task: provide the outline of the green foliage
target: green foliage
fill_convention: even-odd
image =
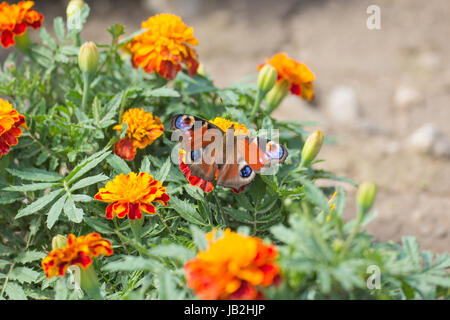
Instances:
[[[0,71],[0,94],[8,97],[16,109],[25,116],[28,127],[8,155],[0,159],[0,299],[79,299],[77,293],[67,288],[65,279],[45,279],[40,262],[51,249],[52,237],[58,234],[82,235],[96,231],[111,241],[115,252],[111,257],[95,259],[94,266],[102,285],[102,296],[107,299],[178,299],[195,298],[186,286],[183,269],[184,263],[206,248],[205,233],[214,229],[230,228],[277,243],[282,274],[281,285],[264,290],[267,297],[277,299],[425,299],[448,298],[450,257],[420,250],[417,241],[411,237],[404,237],[402,245],[378,242],[358,227],[369,222],[373,215],[364,213],[360,220],[344,221],[342,215],[345,209],[346,197],[343,188],[320,188],[313,182],[317,179],[329,179],[357,185],[352,181],[323,170],[301,167],[301,152],[309,123],[279,121],[262,112],[254,119],[251,112],[257,93],[253,75],[225,88],[217,88],[209,77],[199,75],[192,77],[182,70],[173,82],[134,68],[128,60],[121,58],[119,47],[141,31],[126,37],[124,27],[116,24],[108,30],[112,38],[109,44],[97,44],[100,50],[100,67],[91,79],[85,111],[81,109],[83,94],[83,78],[76,59],[79,49],[76,44],[79,30],[68,30],[62,18],[54,19],[54,38],[44,27],[39,30],[40,44],[33,44],[30,54],[20,58],[11,53]],[[169,120],[174,113],[194,114],[209,119],[220,116],[242,123],[258,133],[260,129],[280,129],[280,141],[289,149],[289,157],[276,174],[258,176],[244,192],[235,195],[230,189],[217,187],[209,195],[190,185],[170,159],[174,142],[170,141]],[[164,183],[171,198],[167,207],[158,206],[156,215],[146,215],[142,226],[138,229],[125,219],[110,221],[105,218],[105,204],[94,200],[93,196],[105,183],[121,173],[127,174],[132,171],[149,173]],[[112,153],[112,145],[126,134],[127,126],[119,133],[112,129],[125,110],[133,107],[142,108],[157,115],[164,123],[165,133],[150,146],[139,151],[134,161],[127,162]],[[376,266],[381,271],[381,289],[368,289],[370,266]],[[82,24],[86,21],[90,9],[86,6],[82,12]],[[337,189],[336,199],[328,200]]]

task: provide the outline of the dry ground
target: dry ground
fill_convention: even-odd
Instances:
[[[276,52],[285,51],[291,56],[307,64],[316,74],[317,97],[316,106],[308,106],[295,97],[289,97],[275,114],[279,119],[314,120],[326,135],[334,138],[336,144],[325,146],[319,156],[327,161],[320,165],[357,181],[370,180],[378,184],[379,192],[376,207],[379,216],[367,228],[381,240],[398,240],[404,235],[413,235],[419,238],[423,248],[444,252],[450,252],[450,160],[414,153],[403,148],[406,138],[424,123],[433,122],[445,135],[450,136],[450,69],[447,64],[450,53],[450,2],[446,0],[434,0],[426,2],[419,0],[354,0],[340,1],[322,0],[306,1],[286,0],[280,1],[258,0],[239,1],[197,0],[172,0],[115,1],[97,0],[89,2],[93,11],[83,35],[84,40],[109,41],[106,26],[115,23],[124,24],[130,33],[139,28],[140,22],[156,12],[171,11],[182,16],[186,23],[193,26],[200,42],[198,53],[207,70],[219,86],[225,86],[255,71],[257,65]],[[339,85],[352,88],[356,94],[363,112],[362,122],[370,124],[369,129],[356,129],[352,126],[339,124],[326,114],[325,105],[331,90]],[[399,85],[407,85],[416,89],[420,97],[414,106],[401,110],[393,105],[393,96]],[[381,7],[381,30],[368,30],[366,26],[367,6],[375,3]],[[52,16],[64,14],[64,2],[40,1],[37,6],[47,14],[49,25]],[[354,189],[344,186],[349,192],[350,203],[347,216],[354,214]]]

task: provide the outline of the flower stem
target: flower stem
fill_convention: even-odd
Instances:
[[[253,120],[255,117],[263,98],[263,96],[262,92],[258,90],[253,107],[252,111],[251,112],[250,118]]]
[[[144,217],[140,218],[142,219],[132,219],[134,220],[129,219],[129,223],[133,233],[136,241],[140,243],[141,243],[141,236],[140,231],[144,221]]]
[[[355,224],[350,235],[346,240],[343,246],[343,248],[340,255],[342,257],[346,254],[360,228],[361,223],[365,212],[363,208],[359,207],[358,210],[357,218],[356,219]]]
[[[90,82],[90,78],[88,73],[84,72],[83,75],[83,80],[84,84],[83,89],[83,93],[82,100],[81,109],[83,112],[85,111],[85,107],[87,100],[89,89]]]
[[[99,300],[104,299],[103,298],[100,292],[100,288],[98,279],[95,271],[92,265],[90,265],[85,269],[81,269],[80,274],[80,287],[87,293],[89,297],[96,300]]]

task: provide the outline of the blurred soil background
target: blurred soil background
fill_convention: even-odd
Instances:
[[[391,0],[285,0],[281,1],[259,0],[149,0],[131,1],[109,0],[86,0],[91,8],[91,14],[81,39],[105,43],[111,40],[106,28],[115,23],[126,25],[127,35],[138,30],[141,22],[156,13],[171,12],[181,16],[186,24],[193,27],[199,42],[197,49],[201,61],[217,86],[224,87],[255,71],[257,66],[273,54],[284,51],[293,58],[308,65],[316,75],[316,98],[312,106],[293,96],[287,98],[276,112],[274,117],[284,120],[315,121],[317,125],[306,130],[320,129],[334,143],[324,146],[319,156],[326,161],[317,165],[359,182],[369,180],[378,184],[379,190],[375,208],[379,216],[368,225],[368,230],[380,240],[400,240],[403,235],[413,235],[419,238],[422,248],[443,252],[450,252],[450,18],[450,1]],[[46,16],[45,26],[50,30],[54,16],[65,15],[66,1],[36,1],[36,8]],[[369,30],[365,24],[370,15],[366,11],[369,5],[379,5],[381,12],[381,30]],[[349,199],[346,215],[350,218],[355,214],[355,189],[343,183]]]

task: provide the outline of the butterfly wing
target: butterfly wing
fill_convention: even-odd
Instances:
[[[276,164],[284,162],[288,154],[285,147],[270,140],[258,137],[240,136],[235,136],[233,150],[230,150],[229,144],[226,154],[234,157],[231,162],[228,157],[225,164],[219,167],[219,173],[217,179],[217,184],[223,186],[232,188],[237,192],[242,191],[255,178],[256,174],[272,174],[276,172],[268,170],[274,169]]]
[[[178,114],[173,117],[171,121],[171,129],[177,132],[181,146],[185,153],[184,161],[191,171],[191,174],[207,181],[214,181],[218,167],[217,161],[214,159],[217,155],[213,148],[219,141],[224,134],[224,133],[220,128],[204,119],[194,116],[182,114]]]

